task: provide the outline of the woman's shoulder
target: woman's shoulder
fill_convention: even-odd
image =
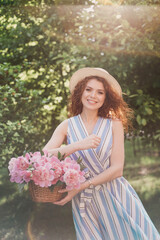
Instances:
[[[113,118],[111,119],[113,123],[118,123],[123,122],[119,119],[117,118]]]
[[[67,135],[68,127],[71,121],[76,117],[78,116],[74,116],[69,118],[68,118],[63,121],[59,124],[57,128],[59,128],[57,129],[63,133],[63,134]]]
[[[115,118],[111,120],[112,122],[112,127],[113,131],[122,130],[123,129],[123,125],[121,120],[117,118]]]
[[[105,118],[102,117],[102,119],[113,124],[116,124],[122,122],[120,119],[111,117],[105,117],[107,118],[103,117]]]
[[[68,123],[68,119],[66,119],[63,121],[57,126],[56,131],[63,133],[65,136],[67,133]]]
[[[67,127],[69,122],[70,121],[79,116],[77,115],[75,116],[73,116],[68,118],[61,122],[59,126],[61,125],[62,126]]]

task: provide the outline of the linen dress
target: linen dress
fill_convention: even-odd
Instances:
[[[160,236],[143,206],[136,192],[124,177],[120,177],[107,183],[86,189],[75,196],[72,200],[72,210],[74,223],[76,232],[77,240],[160,240]],[[91,149],[79,151],[72,154],[71,158],[76,160],[80,156],[86,168],[85,171],[89,178],[102,172],[106,169],[110,167],[110,158],[112,147],[112,120],[99,117],[92,133],[101,137],[101,144],[95,149]],[[68,119],[68,125],[67,140],[69,144],[83,139],[89,135],[82,120],[80,115],[78,115]]]

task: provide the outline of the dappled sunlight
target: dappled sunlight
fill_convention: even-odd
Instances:
[[[29,239],[30,240],[35,240],[35,236],[32,234],[31,221],[29,220],[27,224],[27,235]]]
[[[8,197],[2,197],[0,200],[0,206],[6,203],[8,199],[6,198]]]
[[[135,166],[133,167],[146,166],[153,165],[153,169],[155,165],[156,170],[159,160],[159,153],[158,149],[154,149],[150,146],[145,145],[147,146],[144,148],[146,149],[142,148],[141,149],[142,141],[140,141],[137,150],[136,148],[136,153],[134,153],[133,143],[132,140],[128,141],[127,139],[125,142],[125,165],[126,167],[130,167]],[[147,152],[144,150],[147,149]]]
[[[62,26],[65,32],[65,34],[58,32],[56,28],[54,28],[54,23],[55,22],[51,21],[51,27],[53,25],[53,31],[51,32],[44,28],[44,33],[50,36],[55,33],[58,38],[76,46],[86,47],[86,46],[92,49],[101,51],[105,54],[109,52],[116,53],[122,53],[126,55],[155,56],[159,57],[158,44],[156,49],[154,45],[157,41],[154,37],[154,33],[158,30],[160,22],[159,16],[160,8],[157,6],[107,6],[100,5],[90,6],[72,6],[65,5],[56,8],[56,14],[62,19]],[[75,24],[74,26],[70,20],[72,18]],[[65,14],[65,21],[63,21],[64,12]],[[50,13],[48,13],[48,17],[50,17]]]
[[[73,240],[77,237],[75,237],[75,232],[73,224],[72,215],[71,203],[68,204],[62,207],[53,205],[53,204],[36,203],[28,221],[27,226],[27,235],[29,239],[30,240],[34,240],[38,239],[40,240],[44,240],[44,236],[45,236],[45,240],[49,240],[53,238],[54,235],[54,239],[62,240],[67,238],[68,239]],[[63,216],[68,216],[66,217]]]
[[[156,163],[158,159],[155,157],[149,156],[151,157],[147,156],[141,156],[140,159],[140,163],[143,165],[147,164],[145,165]]]
[[[160,179],[153,176],[147,175],[142,177],[142,176],[135,180],[131,180],[129,181],[136,191],[142,196],[143,196],[143,200],[148,201],[146,200],[152,199],[158,192],[160,196]]]
[[[32,201],[27,186],[21,194],[18,190],[17,185],[9,181],[8,171],[6,166],[10,158],[23,154],[23,151],[38,151],[43,148],[48,139],[52,136],[53,131],[60,122],[66,119],[68,111],[67,104],[69,93],[69,78],[75,70],[82,67],[102,67],[111,73],[118,81],[122,87],[124,99],[135,112],[135,118],[133,122],[134,128],[132,132],[126,136],[125,147],[125,157],[124,176],[135,189],[156,226],[160,232],[159,208],[160,204],[160,165],[159,160],[160,156],[159,145],[160,140],[159,123],[160,110],[159,89],[159,72],[160,44],[159,45],[160,7],[156,1],[151,1],[125,0],[90,0],[88,5],[83,1],[76,1],[82,4],[73,5],[74,1],[64,1],[62,5],[59,0],[53,1],[55,5],[48,0],[41,5],[35,0],[27,2],[23,5],[23,1],[19,0],[19,5],[13,7],[5,5],[0,11],[4,14],[0,17],[1,24],[0,31],[2,36],[1,40],[0,61],[0,78],[1,102],[0,113],[2,117],[0,135],[1,142],[3,147],[0,153],[0,208],[0,239],[29,240],[48,240],[55,239],[62,240],[67,239],[72,240],[76,238],[73,224],[71,204],[61,207],[50,204],[39,204]],[[136,2],[134,6],[128,4]]]
[[[44,240],[44,235],[46,240],[51,240],[54,235],[56,239],[63,240],[67,235],[70,240],[75,240],[75,234],[73,224],[72,215],[72,211],[70,203],[63,207],[57,206],[52,204],[36,203],[32,202],[27,192],[20,194],[14,184],[6,181],[4,177],[7,172],[2,169],[3,174],[0,174],[1,183],[0,185],[0,189],[6,189],[6,191],[0,191],[3,192],[3,197],[1,198],[0,205],[1,218],[0,223],[1,227],[0,232],[0,236],[12,236],[13,234],[18,236],[17,240],[24,240],[24,235],[28,237],[28,240]],[[151,164],[144,167],[140,165],[136,167],[134,166],[125,168],[124,175],[130,183],[135,189],[139,195],[141,199],[145,204],[145,208],[150,214],[153,220],[157,227],[159,227],[159,221],[157,218],[157,208],[160,203],[160,181],[159,177],[160,173],[160,164]],[[64,216],[68,216],[65,219]]]

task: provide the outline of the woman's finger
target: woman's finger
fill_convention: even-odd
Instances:
[[[67,196],[62,199],[58,201],[53,202],[53,204],[62,205],[66,204],[68,201],[68,197]]]
[[[99,144],[101,142],[98,140],[93,141],[97,144]]]
[[[62,200],[54,202],[53,203],[53,204],[60,205],[64,205],[65,203],[64,199],[62,199]]]
[[[66,189],[62,189],[57,192],[62,193],[68,192],[68,190]]]

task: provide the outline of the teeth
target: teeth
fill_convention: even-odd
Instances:
[[[87,102],[96,103],[96,101],[91,100],[87,100],[89,101]]]

